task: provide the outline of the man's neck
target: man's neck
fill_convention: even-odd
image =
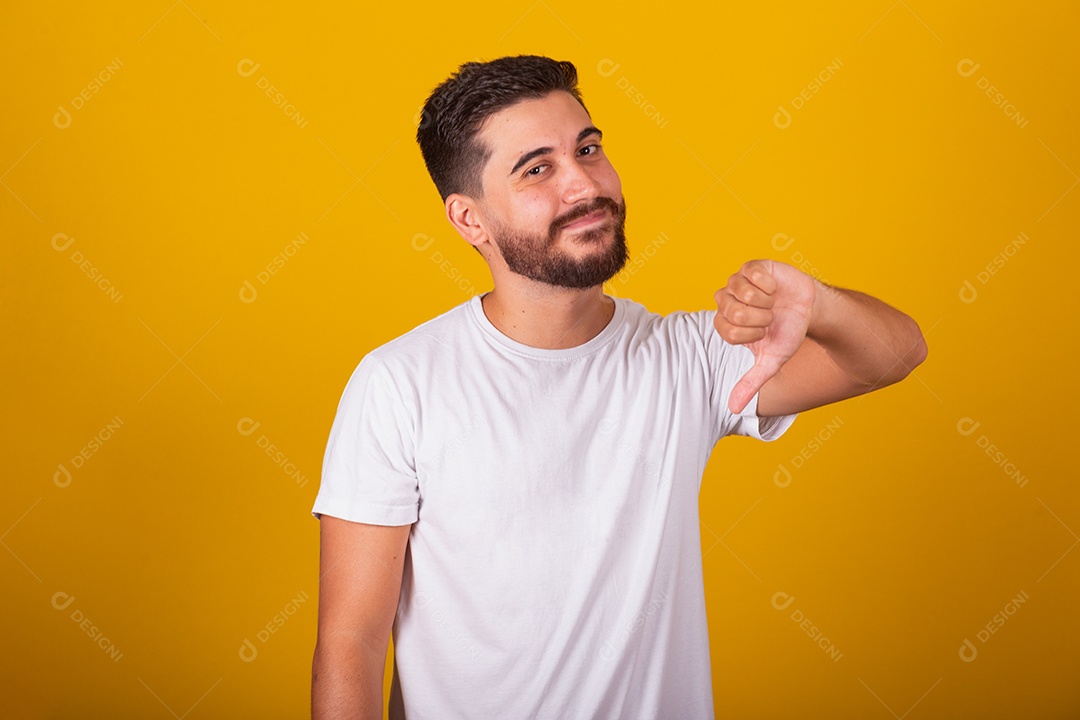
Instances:
[[[565,349],[580,346],[596,336],[610,323],[616,304],[604,294],[601,286],[580,290],[546,287],[540,288],[515,288],[511,290],[496,288],[482,297],[482,306],[488,319],[500,332],[518,342],[535,348],[552,349]]]

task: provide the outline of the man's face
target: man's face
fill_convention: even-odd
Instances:
[[[628,255],[624,232],[625,208],[619,177],[600,146],[600,134],[584,109],[568,92],[556,91],[542,99],[522,101],[491,116],[481,129],[478,139],[493,151],[482,173],[483,197],[480,202],[493,241],[511,271],[537,281],[568,288],[586,288],[599,285],[614,276],[625,265]]]

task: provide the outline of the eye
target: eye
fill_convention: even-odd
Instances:
[[[524,173],[525,176],[538,176],[547,165],[545,164],[541,164],[531,168]]]
[[[578,154],[585,155],[593,155],[598,154],[601,150],[601,144],[591,144],[580,149]]]

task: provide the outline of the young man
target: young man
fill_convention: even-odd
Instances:
[[[632,300],[605,296],[601,286],[627,262],[623,189],[578,91],[574,65],[531,55],[464,65],[429,96],[416,137],[451,224],[488,261],[495,287],[368,353],[348,380],[331,430],[320,489],[312,511],[321,521],[319,630],[313,665],[313,717],[320,719],[381,717],[383,671],[391,628],[396,649],[391,718],[712,718],[713,708],[697,502],[703,471],[716,441],[731,433],[775,440],[791,425],[796,413],[886,386],[905,377],[927,355],[920,329],[910,317],[864,294],[827,286],[780,261],[749,261],[715,294],[716,310],[658,316]]]

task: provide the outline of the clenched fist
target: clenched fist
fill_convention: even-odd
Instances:
[[[714,322],[717,331],[724,340],[732,344],[745,345],[753,352],[755,364],[735,385],[727,402],[732,413],[740,413],[754,395],[798,350],[806,336],[813,314],[814,304],[818,291],[818,281],[795,268],[782,262],[770,260],[753,260],[744,264],[715,295],[718,310]]]

